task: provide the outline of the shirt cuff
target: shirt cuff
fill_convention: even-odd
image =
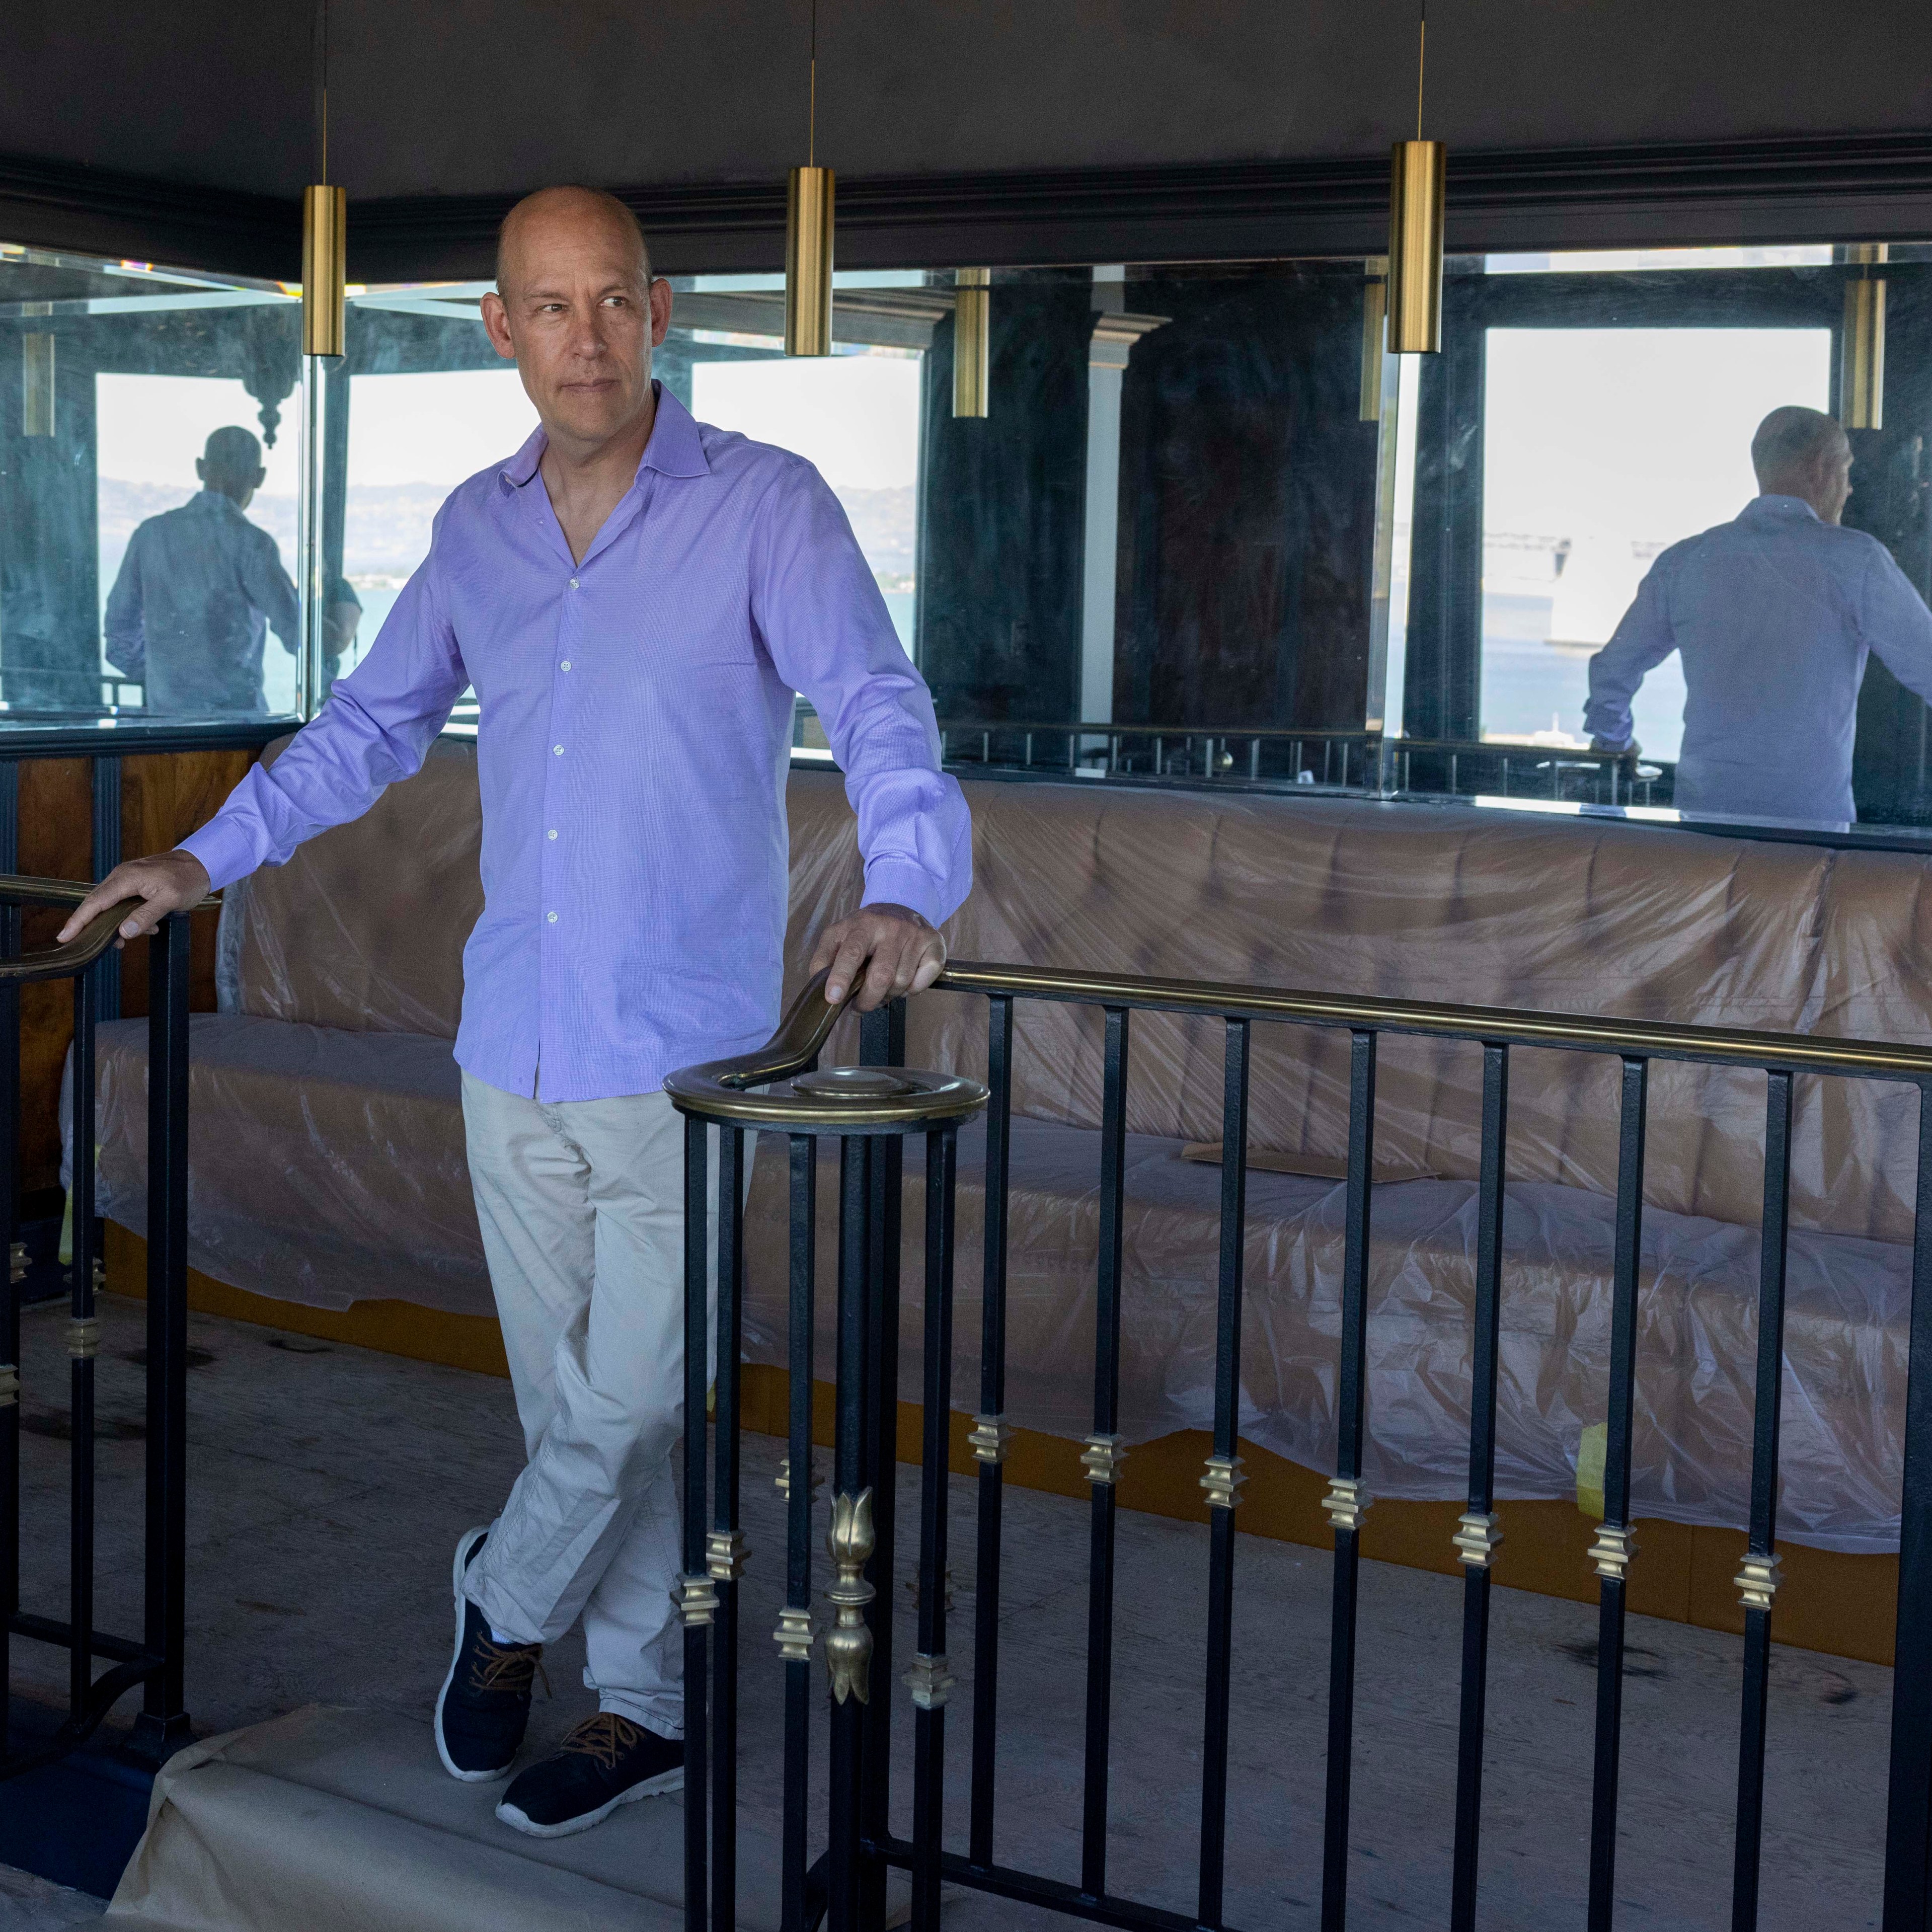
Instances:
[[[224,812],[179,842],[176,849],[187,852],[201,862],[209,875],[210,890],[219,890],[256,869],[256,860],[247,833]]]
[[[936,928],[944,919],[941,893],[937,884],[916,862],[896,857],[882,857],[868,865],[862,908],[886,902],[904,906],[916,912]]]

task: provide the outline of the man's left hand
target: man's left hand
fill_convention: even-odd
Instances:
[[[947,951],[941,934],[917,913],[901,904],[880,903],[866,907],[824,933],[810,962],[810,971],[830,968],[824,992],[828,1002],[836,1005],[844,998],[848,987],[856,987],[854,1004],[862,1012],[874,1010],[888,1001],[928,988],[944,968]]]

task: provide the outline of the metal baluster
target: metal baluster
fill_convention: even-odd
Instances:
[[[1472,1346],[1470,1454],[1467,1507],[1454,1540],[1465,1569],[1460,1720],[1451,1912],[1451,1932],[1474,1932],[1478,1886],[1492,1568],[1502,1537],[1492,1505],[1507,1126],[1508,1049],[1505,1045],[1484,1044],[1484,1094],[1478,1190],[1478,1230]]]
[[[144,1706],[129,1745],[150,1762],[160,1763],[188,1740],[189,1722],[184,1707],[184,1578],[186,1546],[186,1220],[188,1192],[189,922],[184,913],[166,917],[149,940],[150,1022],[148,1081],[146,1647],[161,1662],[146,1684]]]
[[[1775,1534],[1784,1326],[1792,1080],[1790,1072],[1773,1070],[1768,1075],[1750,1535],[1745,1559],[1736,1580],[1746,1612],[1732,1916],[1733,1932],[1751,1932],[1757,1923],[1772,1606],[1778,1583]]]
[[[121,862],[122,850],[122,766],[120,756],[100,754],[92,759],[92,878],[97,882],[104,879]],[[109,948],[91,968],[95,986],[95,1013],[101,1021],[120,1018],[122,999],[122,955],[118,949]]]
[[[808,1133],[789,1136],[789,1218],[788,1456],[782,1481],[787,1502],[787,1582],[785,1605],[774,1634],[785,1667],[784,1788],[782,1833],[782,1932],[807,1932],[808,1811],[812,1688],[812,1544],[813,1366],[815,1270],[816,1142]]]
[[[1370,1499],[1360,1475],[1365,1414],[1366,1304],[1370,1225],[1377,1036],[1370,1031],[1352,1032],[1350,1117],[1337,1406],[1337,1472],[1322,1504],[1334,1526],[1335,1543],[1322,1904],[1322,1932],[1340,1932],[1346,1923],[1360,1531]]]
[[[0,1759],[10,1752],[11,1620],[20,1611],[20,1462],[19,1424],[20,1303],[12,1258],[19,1232],[20,1116],[20,999],[17,984],[0,984]],[[17,760],[0,758],[0,865],[10,874],[17,870]],[[21,949],[21,914],[17,904],[0,904],[0,957],[15,958]]]
[[[831,1715],[828,1856],[829,1920],[831,1932],[856,1932],[859,1924],[863,1706],[868,1699],[874,1636],[864,1614],[874,1594],[863,1572],[873,1550],[873,1492],[862,1484],[867,1392],[863,1384],[868,1310],[871,1144],[862,1136],[841,1136],[835,1495],[828,1546],[836,1575],[827,1598],[836,1606],[836,1623],[826,1637],[825,1650],[834,1702]]]
[[[1613,1912],[1627,1572],[1636,1551],[1629,1514],[1648,1070],[1648,1061],[1625,1057],[1622,1070],[1608,1413],[1604,1488],[1605,1520],[1588,1553],[1600,1579],[1596,1717],[1588,1924],[1590,1932],[1610,1932]]]
[[[895,1570],[900,1281],[904,1142],[896,1134],[872,1141],[866,1382],[872,1391],[866,1418],[862,1481],[873,1490],[873,1548],[867,1572],[877,1594],[866,1612],[874,1646],[870,1668],[875,1682],[890,1685],[893,1668],[892,1582]],[[889,1694],[868,1701],[863,1724],[861,1836],[876,1844],[890,1834],[892,1699]],[[860,1061],[867,1065],[902,1066],[905,1059],[905,1001],[900,998],[860,1017]],[[880,1860],[868,1857],[860,1868],[860,1912],[865,1924],[880,1924],[884,1916],[886,1868]]]
[[[709,1341],[708,1194],[706,1127],[701,1118],[687,1115],[686,1126],[685,1257],[685,1415],[684,1573],[680,1583],[680,1611],[683,1628],[686,1697],[685,1916],[687,1932],[704,1932],[708,1917],[705,1694],[708,1659],[708,1630],[718,1597],[708,1573],[706,1545],[707,1452],[706,1424]]]
[[[1222,1924],[1225,1874],[1235,1510],[1244,1476],[1238,1450],[1244,1253],[1250,1023],[1243,1018],[1227,1021],[1224,1054],[1224,1092],[1214,1446],[1202,1482],[1210,1508],[1209,1598],[1198,1920],[1204,1928]]]
[[[1090,1588],[1088,1645],[1082,1880],[1082,1894],[1096,1898],[1105,1891],[1117,1483],[1124,1455],[1118,1428],[1125,1124],[1124,1094],[1128,1059],[1128,1011],[1111,1006],[1106,1010],[1094,1430],[1082,1459],[1090,1486]]]
[[[915,1932],[936,1932],[940,1923],[940,1862],[943,1846],[945,1706],[952,1682],[946,1653],[950,1429],[952,1335],[954,1209],[957,1130],[950,1123],[927,1136],[926,1194],[926,1291],[922,1454],[917,1653],[906,1678],[915,1708],[912,1924]]]
[[[738,1584],[747,1552],[740,1526],[740,1366],[743,1276],[742,1209],[746,1135],[738,1128],[719,1129],[715,1378],[716,1413],[712,1528],[706,1543],[706,1569],[718,1599],[712,1651],[712,1921],[713,1932],[738,1932],[736,1906],[737,1773]]]
[[[1010,1435],[1004,1415],[1008,1192],[1013,1002],[1009,995],[989,999],[988,1064],[990,1098],[986,1118],[980,1410],[969,1438],[977,1464],[977,1510],[969,1861],[982,1868],[992,1864],[997,1748],[998,1676],[1004,1465]]]
[[[94,1420],[95,1366],[98,1330],[94,1306],[96,1087],[95,1006],[99,996],[90,971],[83,971],[74,980],[74,1027],[72,1052],[72,1265],[68,1340],[70,1387],[70,1706],[73,1720],[81,1720],[92,1682],[95,1522]]]
[[[1906,1399],[1896,1654],[1890,1751],[1883,1916],[1884,1932],[1920,1932],[1932,1916],[1932,1648],[1923,1634],[1932,1628],[1932,1082],[1918,1083],[1920,1102],[1908,1379]]]

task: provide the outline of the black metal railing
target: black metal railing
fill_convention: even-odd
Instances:
[[[71,909],[92,890],[87,885],[0,875],[0,1174],[10,1178],[0,1195],[8,1250],[16,1257],[0,1304],[0,1780],[56,1760],[83,1744],[119,1699],[139,1685],[145,1700],[128,1743],[138,1756],[157,1765],[188,1740],[183,1684],[186,1542],[186,1260],[189,926],[186,914],[170,915],[148,941],[150,1008],[144,1597],[142,1634],[122,1636],[96,1629],[95,1360],[100,1330],[95,1301],[102,1228],[95,1213],[95,1039],[104,979],[119,962],[114,940],[126,903],[100,914],[69,944],[20,954],[22,909],[32,906]],[[74,982],[71,1161],[73,1246],[67,1341],[70,1492],[67,1615],[27,1609],[22,1599],[21,1400],[28,1378],[22,1365],[18,1176],[20,986],[61,978]],[[14,1749],[15,1712],[10,1644],[17,1636],[65,1648],[70,1663],[67,1716],[51,1736]]]
[[[790,1136],[790,1453],[787,1607],[776,1635],[788,1673],[783,1925],[806,1932],[824,1913],[837,1932],[874,1932],[889,1866],[910,1871],[916,1928],[937,1925],[942,1881],[1138,1932],[1223,1927],[1250,1037],[1265,1021],[1344,1030],[1351,1040],[1336,1466],[1322,1505],[1334,1528],[1331,1632],[1320,1922],[1330,1932],[1346,1924],[1377,1054],[1384,1034],[1467,1040],[1484,1064],[1467,1504],[1454,1540],[1465,1580],[1454,1863],[1446,1899],[1455,1932],[1475,1925],[1492,1566],[1502,1538],[1493,1493],[1510,1054],[1520,1046],[1616,1055],[1622,1065],[1603,1522],[1588,1553],[1597,1579],[1599,1617],[1586,1923],[1609,1932],[1615,1900],[1646,1097],[1653,1060],[1696,1062],[1762,1071],[1766,1079],[1766,1130],[1748,1548],[1737,1582],[1744,1610],[1743,1690],[1737,1766],[1732,1924],[1756,1924],[1773,1599],[1792,1081],[1797,1073],[1910,1082],[1921,1093],[1882,1925],[1918,1932],[1932,1910],[1932,1048],[954,962],[938,983],[989,1002],[981,1408],[969,1440],[978,1463],[970,1812],[963,1852],[941,1838],[955,1117],[940,1121],[884,1082],[844,1116],[824,1089],[863,1084],[868,1069],[793,1078],[814,1065],[830,1025],[816,982],[764,1054],[697,1071],[668,1084],[686,1114],[692,1230],[704,1227],[706,1121],[723,1124],[716,1317],[716,1484],[707,1488],[705,1243],[687,1246],[686,1682],[692,1687],[686,1921],[692,1932],[727,1932],[735,1923],[738,1393],[742,1249],[738,1222],[744,1131],[753,1125]],[[1222,1166],[1212,1452],[1202,1483],[1211,1522],[1197,1900],[1192,1915],[1120,1896],[1108,1889],[1112,1666],[1125,1130],[1131,1017],[1136,1012],[1218,1018],[1225,1027]],[[1076,1885],[1002,1864],[996,1856],[1008,1174],[1016,1000],[1031,999],[1097,1007],[1105,1018],[1094,1427],[1082,1457],[1091,1486],[1081,1878]],[[927,1140],[924,1404],[914,1794],[910,1839],[889,1829],[892,1507],[900,1135]],[[832,1542],[837,1617],[826,1640],[832,1710],[830,1844],[812,1860],[806,1838],[811,1644],[810,1467],[816,1136],[841,1139],[837,1374]],[[904,1057],[902,1013],[866,1017],[862,1056],[889,1070]]]

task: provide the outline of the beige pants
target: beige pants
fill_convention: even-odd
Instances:
[[[662,1093],[584,1102],[548,1103],[502,1091],[465,1074],[462,1083],[468,1156],[478,1218],[529,1457],[469,1575],[466,1592],[502,1634],[519,1641],[554,1642],[581,1618],[587,1647],[585,1683],[613,1710],[668,1738],[683,1734],[682,1649],[670,1592],[682,1569],[676,1446],[684,1425],[684,1120]],[[710,1177],[715,1222],[717,1134],[712,1132]]]

